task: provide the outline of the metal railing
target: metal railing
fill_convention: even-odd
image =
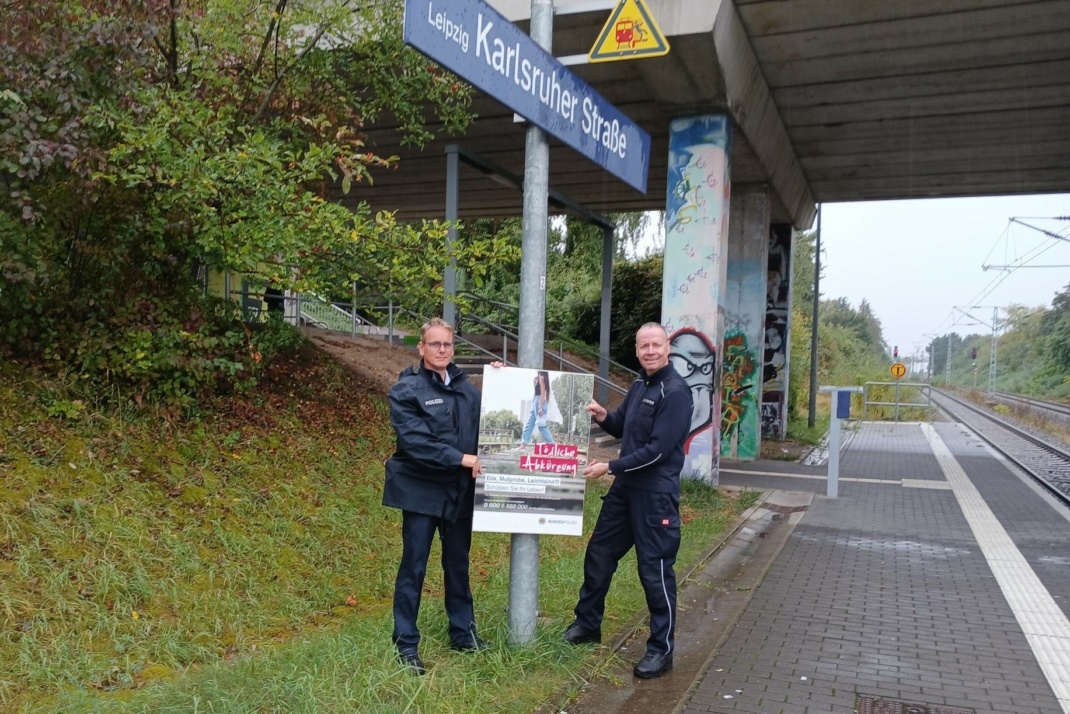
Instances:
[[[563,356],[565,350],[578,354],[594,361],[598,361],[603,358],[598,350],[586,344],[567,337],[547,327],[546,334],[548,341],[558,341],[558,356]],[[461,294],[466,299],[488,305],[497,310],[498,316],[496,326],[505,329],[511,328],[517,330],[514,324],[506,322],[504,318],[506,313],[520,314],[518,306],[507,303],[497,301],[471,293],[466,292]],[[638,372],[606,356],[605,358],[611,369],[615,369],[632,379],[638,376]],[[458,309],[458,321],[459,327],[467,317],[462,311]]]
[[[305,324],[340,332],[349,332],[353,337],[357,334],[380,334],[381,328],[368,318],[357,313],[363,307],[357,300],[357,289],[355,283],[352,301],[329,301],[313,293],[289,293],[278,295],[267,295],[265,287],[244,282],[240,289],[235,290],[231,285],[231,276],[228,270],[224,277],[224,293],[229,299],[238,301],[244,321],[259,321],[265,313],[270,314],[273,310],[272,304],[278,302],[284,321],[293,324]]]
[[[592,372],[587,368],[564,357],[563,353],[556,354],[544,348],[543,354],[558,362],[559,369],[563,370],[567,368],[572,371],[590,374],[594,379],[596,384],[621,395],[626,394],[628,390]],[[502,338],[502,354],[494,356],[509,364],[516,364],[508,359],[510,339],[515,345],[520,341],[517,334],[508,330],[501,326],[472,315],[463,315],[459,319],[469,321],[488,329]],[[462,337],[462,341],[468,344],[474,343]],[[480,351],[490,354],[488,350],[479,347]],[[455,335],[456,340],[459,335]]]
[[[401,333],[396,328],[396,316],[406,316],[417,324],[424,324],[429,319],[414,311],[389,301],[385,305],[359,306],[355,289],[352,302],[332,302],[310,293],[289,293],[278,299],[282,306],[283,319],[291,324],[304,324],[339,332],[348,332],[354,337],[358,334],[384,335],[384,328],[357,314],[358,309],[375,312],[385,312],[387,319],[385,335],[392,344]],[[474,315],[458,313],[458,327],[453,338],[466,348],[487,357],[515,365],[509,358],[509,343],[518,344],[518,333]],[[557,362],[558,369],[590,374],[601,388],[624,396],[627,390],[565,357],[566,340],[559,339],[557,353],[543,347],[543,356]],[[245,286],[239,291],[229,290],[229,279],[225,291],[233,297],[240,296],[243,309],[249,311],[245,319],[258,319],[262,304],[269,304],[262,290],[254,291]],[[501,354],[494,352],[466,337],[460,327],[465,321],[487,331],[479,334],[499,335],[502,340]],[[583,345],[568,341],[568,350],[585,351],[598,360],[598,353]],[[609,359],[610,364],[633,377],[639,373]],[[471,296],[506,308],[516,308],[506,303],[498,303],[475,295]]]
[[[869,407],[893,407],[893,417],[895,422],[899,421],[900,409],[925,409],[925,418],[930,420],[935,409],[932,399],[932,386],[927,383],[904,383],[898,382],[866,382],[863,386],[863,399],[862,420],[867,419]],[[878,401],[876,392],[886,392],[886,387],[894,387],[892,401]],[[919,402],[903,401],[916,396],[925,401]]]

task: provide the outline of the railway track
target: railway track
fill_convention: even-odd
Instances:
[[[1065,419],[1070,419],[1070,405],[1027,397],[1014,394],[997,392],[993,394],[994,397],[1003,401],[1024,405],[1040,412],[1061,417]]]
[[[1063,503],[1070,507],[1070,453],[1015,425],[944,391],[933,389],[933,402],[955,420],[968,426],[995,448],[1016,464]]]

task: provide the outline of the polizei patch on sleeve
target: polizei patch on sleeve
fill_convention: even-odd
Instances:
[[[646,404],[653,405],[656,403],[655,400],[648,398],[644,398],[643,397],[642,402]]]
[[[445,403],[442,398],[434,398],[436,399],[426,400],[425,402],[425,406],[431,406]]]

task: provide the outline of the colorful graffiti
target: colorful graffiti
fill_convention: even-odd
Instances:
[[[724,362],[722,382],[723,392],[721,427],[722,453],[726,442],[734,442],[736,458],[742,458],[741,453],[748,454],[756,450],[757,444],[756,433],[752,430],[741,429],[756,403],[755,394],[757,387],[755,377],[758,371],[745,335],[742,330],[736,329],[726,334],[724,340]]]
[[[790,346],[789,334],[790,318],[792,228],[791,224],[775,224],[770,227],[768,262],[768,271],[761,413],[762,438],[782,438],[786,433]]]
[[[687,447],[689,451],[695,438],[711,429],[714,411],[713,406],[715,402],[712,385],[712,376],[716,362],[716,352],[706,335],[694,329],[685,328],[672,333],[670,340],[670,362],[692,389],[693,409]]]
[[[692,387],[695,405],[683,474],[716,484],[720,450],[719,435],[713,415],[720,413],[720,390],[713,387],[721,381],[720,343],[723,336],[730,180],[729,161],[731,122],[725,115],[674,120],[670,132],[662,309],[662,321],[673,338],[674,364]]]

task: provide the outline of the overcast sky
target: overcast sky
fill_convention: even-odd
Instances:
[[[991,334],[987,325],[968,325],[969,320],[953,308],[984,304],[973,313],[990,324],[993,306],[1023,305],[1050,307],[1051,301],[1070,281],[1070,241],[1059,241],[1008,220],[1016,216],[1035,226],[1070,237],[1070,221],[1040,220],[1057,216],[1070,216],[1070,194],[1040,196],[998,197],[825,204],[822,222],[823,274],[820,288],[823,298],[846,297],[856,308],[865,297],[880,320],[888,345],[898,345],[901,355],[923,352],[931,337],[949,332]],[[1056,268],[1026,267],[1009,272],[981,268],[985,265],[1060,265]]]

